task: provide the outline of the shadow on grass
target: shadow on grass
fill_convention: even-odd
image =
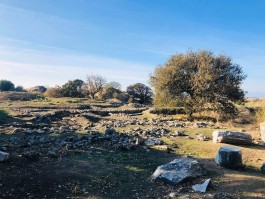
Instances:
[[[35,162],[29,162],[21,158],[16,159],[10,163],[0,164],[0,183],[2,186],[0,190],[0,198],[7,198],[87,198],[102,198],[106,199],[123,198],[160,198],[165,196],[183,186],[185,190],[190,191],[192,183],[202,183],[202,178],[183,185],[173,187],[152,181],[150,177],[158,165],[165,164],[179,156],[174,153],[168,153],[164,151],[160,151],[152,148],[149,152],[142,147],[137,147],[133,150],[127,151],[113,150],[103,145],[93,144],[86,150],[69,150],[62,158],[56,159],[51,159],[44,157]],[[247,198],[254,198],[253,193],[265,194],[264,188],[265,182],[261,175],[257,172],[247,168],[245,171],[230,170],[222,168],[215,164],[213,159],[198,159],[205,167],[208,172],[206,177],[213,179],[214,188],[208,192],[223,192],[233,194],[244,194],[248,196]],[[63,138],[68,135],[62,135]],[[71,134],[70,136],[77,134]]]

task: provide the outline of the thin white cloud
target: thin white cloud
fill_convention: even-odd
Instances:
[[[4,46],[0,46],[0,79],[9,79],[17,84],[29,87],[40,84],[49,85],[54,85],[58,84],[60,85],[71,79],[75,79],[77,78],[85,80],[86,75],[92,73],[101,75],[105,77],[110,81],[116,81],[121,82],[124,86],[124,88],[130,84],[138,82],[147,83],[149,73],[150,73],[153,67],[152,66],[140,63],[134,63],[122,60],[115,59],[91,55],[80,54],[71,52],[66,52],[46,47],[45,50],[40,50],[28,49],[24,47]]]

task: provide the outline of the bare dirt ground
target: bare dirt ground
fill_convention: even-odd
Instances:
[[[265,175],[260,173],[259,168],[265,160],[265,148],[261,147],[258,126],[252,124],[246,125],[236,125],[198,121],[190,122],[178,120],[170,116],[165,117],[149,114],[148,107],[120,106],[116,104],[98,103],[89,103],[84,101],[64,100],[66,101],[19,102],[1,101],[0,107],[7,109],[11,116],[0,128],[0,151],[10,152],[10,160],[0,163],[0,198],[102,198],[106,199],[117,198],[169,198],[169,193],[178,192],[177,197],[198,198],[265,198]],[[241,131],[245,130],[254,137],[254,144],[250,146],[237,146],[242,150],[245,169],[239,170],[231,170],[220,167],[213,160],[219,148],[226,144],[213,144],[211,134],[215,128]],[[172,186],[155,182],[150,178],[152,174],[159,165],[167,163],[179,156],[192,156],[202,163],[207,172],[205,176],[184,183],[176,186]],[[191,186],[197,183],[202,183],[206,178],[211,178],[212,184],[205,194],[196,193],[192,190]],[[146,146],[145,142],[151,137],[155,137],[161,141],[160,145]],[[206,141],[200,141],[195,138],[199,133],[211,138]],[[188,136],[174,136],[175,131],[183,132]],[[116,131],[104,133],[108,129]]]

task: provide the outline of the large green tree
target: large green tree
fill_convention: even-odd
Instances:
[[[169,106],[182,106],[191,117],[193,113],[208,109],[226,113],[236,113],[235,103],[244,102],[245,92],[241,89],[241,85],[246,76],[243,72],[242,68],[237,64],[233,63],[230,57],[223,55],[215,55],[210,51],[201,50],[197,52],[190,51],[185,54],[177,54],[169,58],[166,63],[157,67],[151,76],[150,81],[151,85],[154,87],[155,93],[154,101],[155,105],[162,107]]]

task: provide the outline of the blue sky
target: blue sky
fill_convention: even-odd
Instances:
[[[58,0],[0,0],[0,79],[8,79],[17,84],[29,87],[36,85],[60,85],[71,79],[79,78],[84,80],[87,74],[99,74],[106,77],[108,81],[117,81],[123,84],[123,88],[137,82],[148,83],[149,74],[153,72],[157,65],[165,63],[168,58],[175,53],[201,49],[211,50],[217,54],[223,53],[232,57],[234,62],[242,66],[248,77],[242,87],[247,91],[249,97],[265,97],[265,36],[265,1],[261,0],[168,0]]]

